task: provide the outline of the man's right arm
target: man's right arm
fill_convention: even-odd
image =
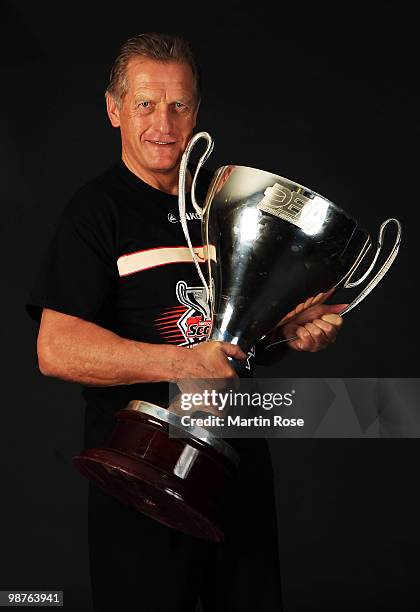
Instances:
[[[239,347],[225,342],[207,342],[197,345],[192,349],[171,345],[146,343],[125,339],[110,331],[86,320],[56,311],[44,308],[42,315],[37,345],[39,368],[44,375],[92,386],[103,386],[126,385],[145,382],[176,381],[192,378],[234,378],[236,373],[226,357],[244,359],[245,355]]]

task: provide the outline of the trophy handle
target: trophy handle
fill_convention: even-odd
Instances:
[[[378,285],[392,265],[398,253],[401,242],[401,223],[396,218],[389,218],[382,223],[379,230],[376,253],[371,264],[364,274],[356,281],[350,282],[353,276],[370,247],[365,249],[357,265],[352,271],[350,275],[345,282],[343,288],[352,288],[357,286],[365,280],[371,272],[375,265],[383,247],[383,238],[388,224],[393,223],[397,226],[397,235],[391,250],[386,260],[378,271],[359,294],[340,314],[341,317],[349,312],[364,300],[371,291]],[[280,340],[270,344],[264,348],[264,352],[276,345],[295,340],[297,336]]]
[[[392,265],[398,253],[401,242],[401,223],[396,218],[389,218],[382,223],[379,230],[376,253],[371,264],[364,274],[356,281],[350,282],[357,268],[353,271],[344,284],[344,288],[352,288],[357,286],[361,283],[368,277],[375,265],[383,247],[383,238],[388,224],[395,223],[397,230],[397,234],[392,248],[386,260],[378,271],[369,282],[366,286],[359,294],[339,315],[342,316],[347,313],[364,300],[371,291],[378,285]]]
[[[207,301],[212,303],[212,291],[211,282],[209,285],[204,276],[193,248],[190,237],[186,217],[186,195],[185,191],[186,185],[186,179],[189,159],[193,148],[199,140],[204,139],[207,141],[207,146],[205,151],[198,162],[191,186],[191,198],[193,206],[197,213],[202,217],[203,213],[203,209],[197,202],[195,196],[195,190],[196,182],[199,171],[213,150],[214,144],[213,140],[209,133],[203,131],[194,135],[189,142],[185,150],[180,163],[178,191],[179,191],[178,201],[180,220],[184,234],[199,276],[205,288]]]

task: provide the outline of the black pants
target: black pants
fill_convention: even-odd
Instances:
[[[225,542],[214,543],[180,533],[153,520],[111,498],[91,484],[89,494],[89,546],[92,592],[95,612],[112,610],[124,612],[195,612],[197,603],[200,597],[204,612],[278,612],[282,611],[277,538],[277,527],[273,487],[271,478],[257,479],[241,474],[230,493],[225,516]]]

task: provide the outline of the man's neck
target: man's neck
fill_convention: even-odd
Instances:
[[[130,163],[123,151],[122,156],[122,160],[129,170],[144,182],[154,188],[171,195],[178,195],[179,179],[179,166],[169,173],[148,173],[143,170],[139,171],[135,166],[136,165]],[[186,180],[186,192],[189,192],[191,185],[192,179],[190,171],[187,169]]]

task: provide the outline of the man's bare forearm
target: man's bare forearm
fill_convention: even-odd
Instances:
[[[144,343],[126,339],[93,323],[44,308],[38,339],[38,354],[40,370],[43,374],[87,385],[100,386],[126,385],[142,382],[154,382],[179,379],[183,364],[190,358],[188,349],[182,347]]]

